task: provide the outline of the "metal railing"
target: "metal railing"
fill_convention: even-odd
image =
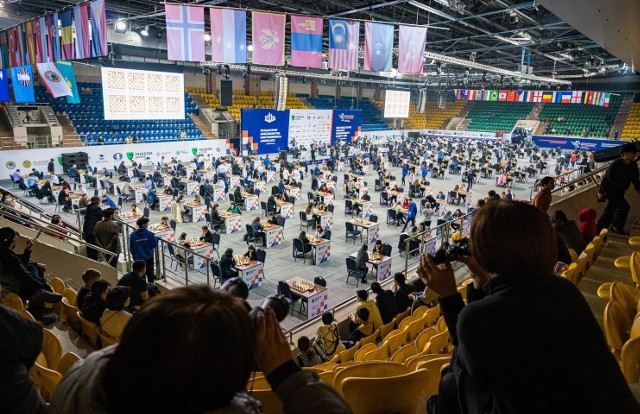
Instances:
[[[562,173],[554,177],[555,179],[555,187],[552,193],[556,195],[561,191],[565,191],[568,187],[573,186],[582,181],[589,180],[596,182],[596,175],[600,174],[605,172],[609,164],[607,163],[587,173],[583,173],[583,169],[579,169]],[[538,191],[539,187],[535,183],[530,189],[530,195],[529,199],[532,199],[536,192]],[[576,172],[579,174],[576,178],[571,178]]]

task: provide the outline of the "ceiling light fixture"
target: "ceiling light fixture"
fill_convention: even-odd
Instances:
[[[210,34],[209,33],[205,33],[204,36],[204,41],[206,42],[210,42],[211,40],[212,39]]]
[[[146,37],[149,35],[149,26],[145,26],[140,32],[141,36]]]

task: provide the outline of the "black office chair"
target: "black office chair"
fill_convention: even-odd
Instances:
[[[347,222],[345,223],[346,231],[346,240],[344,241],[348,241],[348,238],[353,238],[355,245],[355,238],[360,235],[360,240],[362,243],[362,231],[360,230],[356,230],[354,225],[352,224],[354,223]]]
[[[224,281],[222,277],[222,272],[218,261],[214,259],[211,263],[211,270],[214,281],[214,289],[219,281],[221,285],[225,282]]]
[[[266,259],[266,251],[263,249],[257,249],[256,252],[256,261],[263,263],[263,266],[264,264]],[[264,265],[262,271],[263,271],[263,278],[266,279],[266,277],[264,272]]]
[[[315,222],[313,219],[309,219],[304,211],[300,211],[299,213],[300,221],[300,228],[301,230],[304,225],[308,231],[309,226],[310,227],[311,227],[315,226]]]
[[[378,216],[376,214],[372,214],[370,215],[368,220],[372,222],[377,223],[378,219]]]
[[[303,297],[292,292],[290,286],[284,281],[278,281],[278,293],[283,296],[288,303],[291,308],[291,313],[293,316],[294,307],[295,303]],[[302,313],[302,301],[299,312]]]
[[[212,236],[213,241],[212,242],[212,246],[216,252],[219,258],[220,258],[220,252],[219,254],[220,244],[221,235],[217,233],[213,233]]]
[[[332,233],[331,230],[326,230],[324,235],[324,239],[329,240],[331,240]]]
[[[325,279],[321,276],[316,276],[314,279],[314,284],[321,285],[319,286],[326,287],[327,285],[327,283]]]
[[[294,261],[298,262],[297,261],[297,258],[302,258],[303,260],[303,264],[306,264],[306,258],[307,254],[311,254],[312,252],[311,251],[307,252],[304,251],[304,244],[302,240],[298,238],[294,238],[293,240],[292,253],[293,258],[294,256]]]
[[[352,200],[345,200],[345,206],[344,208],[345,216],[348,214],[354,215],[354,209]]]

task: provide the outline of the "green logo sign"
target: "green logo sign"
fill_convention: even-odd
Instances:
[[[198,149],[197,148],[191,148],[191,151],[193,155],[196,155],[198,151]]]
[[[127,159],[132,160],[133,160],[134,156],[134,153],[132,152],[128,152],[126,153]]]
[[[62,165],[63,164],[63,160],[62,156],[60,156],[57,158],[59,165]]]

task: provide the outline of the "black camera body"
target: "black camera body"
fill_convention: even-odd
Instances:
[[[262,303],[259,307],[251,307],[246,300],[248,297],[249,289],[246,283],[239,277],[227,279],[221,287],[221,289],[232,295],[244,300],[250,315],[254,322],[258,314],[263,312],[269,308],[273,309],[279,322],[282,322],[286,317],[289,312],[289,304],[283,295],[275,294],[269,295]]]
[[[441,249],[437,251],[433,257],[434,261],[438,264],[444,263],[445,261],[449,261],[449,262],[458,260],[460,257],[469,256],[471,255],[468,242],[466,240],[461,242],[457,242],[447,247],[446,250]]]

